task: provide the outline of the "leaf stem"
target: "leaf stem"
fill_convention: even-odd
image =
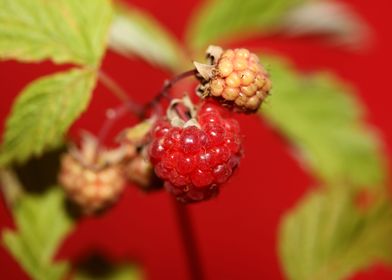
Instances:
[[[173,205],[174,205],[178,223],[183,244],[185,251],[187,262],[191,280],[203,280],[203,274],[202,267],[196,244],[192,223],[188,207],[184,204],[178,201],[173,197]]]

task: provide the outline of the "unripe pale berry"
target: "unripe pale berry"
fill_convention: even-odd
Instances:
[[[97,170],[84,166],[70,154],[67,154],[62,157],[61,166],[61,171],[59,177],[59,181],[71,200],[77,203],[85,214],[91,214],[109,206],[118,199],[124,188],[125,182],[123,171],[119,165],[108,166]]]
[[[231,107],[240,112],[251,113],[257,111],[264,100],[269,94],[271,87],[271,82],[267,73],[263,66],[261,65],[257,56],[246,49],[228,49],[219,53],[217,57],[214,57],[213,65],[208,67],[213,67],[211,71],[203,76],[201,91],[204,96],[210,96],[216,99],[225,105]]]
[[[122,165],[122,160],[129,155],[133,153],[132,149],[124,147],[109,151],[105,150],[97,151],[97,142],[95,138],[88,134],[84,134],[82,140],[81,148],[72,147],[69,152],[62,156],[61,163],[61,169],[59,175],[59,183],[64,189],[70,199],[78,205],[85,214],[92,214],[104,209],[113,204],[123,192],[125,185],[125,178]]]

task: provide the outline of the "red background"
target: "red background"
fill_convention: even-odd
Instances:
[[[219,198],[209,202],[189,206],[206,279],[283,279],[283,273],[279,265],[276,247],[277,225],[282,214],[296,203],[299,198],[314,185],[314,181],[293,159],[282,140],[271,132],[259,117],[239,117],[245,138],[246,155],[237,174],[222,192]],[[184,253],[175,218],[172,202],[168,194],[163,192],[146,195],[131,186],[117,205],[103,217],[87,219],[80,222],[76,231],[66,241],[58,257],[76,259],[92,249],[100,251],[115,259],[130,259],[139,262],[143,267],[148,279],[188,279]],[[247,46],[262,47],[265,52],[272,52],[287,55],[302,71],[328,69],[358,88],[358,96],[365,104],[369,113],[367,117],[369,123],[379,128],[386,145],[385,149],[389,158],[392,151],[392,127],[389,108],[392,100],[389,87],[391,58],[390,27],[390,1],[369,1],[351,0],[346,2],[368,22],[374,34],[371,48],[364,53],[354,53],[329,47],[308,39],[289,40],[276,37],[247,41]],[[143,103],[152,97],[162,84],[163,79],[168,78],[168,73],[155,69],[139,60],[128,60],[109,52],[104,61],[103,68],[125,87],[134,98]],[[49,63],[37,64],[21,64],[14,62],[1,62],[0,67],[0,131],[2,129],[14,97],[29,82],[40,75],[62,69]],[[183,1],[133,0],[133,4],[146,10],[159,20],[181,40],[190,15],[200,3],[194,0]],[[84,114],[72,130],[74,135],[81,127],[97,133],[104,118],[105,109],[116,104],[116,100],[102,86],[98,86],[88,112]],[[0,246],[0,279],[28,279],[14,260]],[[380,264],[358,274],[354,279],[392,279],[392,270]],[[10,214],[1,202],[0,207],[0,229],[13,226]]]

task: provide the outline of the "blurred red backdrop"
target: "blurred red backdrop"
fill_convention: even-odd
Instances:
[[[279,264],[277,253],[277,227],[282,214],[294,205],[301,196],[316,184],[291,156],[284,142],[267,127],[259,117],[241,116],[240,121],[245,138],[245,157],[238,173],[224,189],[218,199],[189,206],[206,279],[285,279]],[[59,254],[59,258],[69,258],[76,260],[91,250],[99,251],[116,260],[133,260],[141,264],[148,279],[188,279],[187,266],[171,199],[166,192],[143,194],[133,187],[129,187],[120,202],[108,213],[102,217],[86,219],[80,222],[76,231],[66,241]],[[385,150],[389,158],[392,152],[392,127],[390,107],[392,99],[389,88],[391,58],[390,1],[371,1],[351,0],[346,2],[367,21],[374,34],[371,47],[365,52],[354,53],[326,46],[313,39],[286,39],[274,37],[246,41],[247,46],[261,48],[266,52],[282,54],[290,58],[300,70],[307,71],[325,69],[333,71],[341,78],[354,85],[360,98],[365,104],[368,111],[367,120],[379,129],[386,146]],[[102,67],[125,87],[136,100],[145,102],[152,97],[169,74],[151,67],[138,59],[128,60],[109,52]],[[14,62],[1,62],[0,67],[0,131],[3,130],[5,118],[9,112],[14,97],[28,82],[41,75],[60,68],[49,63],[35,64],[22,64]],[[184,1],[134,0],[129,2],[151,13],[181,40],[190,15],[200,3],[195,0]],[[94,94],[94,98],[88,110],[72,129],[71,135],[75,135],[82,128],[96,133],[104,119],[106,109],[118,103],[103,86],[99,85]],[[0,279],[29,279],[4,249],[0,247]],[[354,279],[392,279],[392,270],[380,264],[356,275]],[[13,226],[11,217],[2,201],[0,207],[0,229]],[[131,124],[133,119],[122,120],[118,127]]]

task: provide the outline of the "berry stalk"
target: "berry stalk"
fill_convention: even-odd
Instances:
[[[141,118],[143,115],[143,106],[140,105],[130,98],[126,91],[114,80],[107,74],[101,70],[98,73],[98,75],[99,79],[105,87],[111,91],[117,98],[125,104],[129,111]]]
[[[108,110],[107,114],[107,118],[102,127],[99,133],[98,138],[98,146],[97,151],[99,151],[107,136],[109,132],[118,119],[122,118],[125,114],[129,111],[137,115],[140,119],[144,119],[148,110],[155,107],[155,114],[161,115],[159,108],[159,103],[163,98],[167,98],[170,89],[179,81],[183,79],[197,74],[197,69],[193,69],[188,71],[184,72],[165,82],[163,87],[155,98],[144,106],[142,106],[132,100],[124,89],[108,75],[104,71],[99,71],[99,80],[114,94],[124,103],[115,109]]]
[[[169,80],[165,81],[163,86],[154,99],[145,105],[144,110],[145,115],[147,111],[153,108],[155,109],[155,114],[160,115],[161,115],[160,109],[158,109],[160,101],[165,98],[169,98],[169,91],[175,84],[181,80],[191,76],[195,76],[198,73],[196,69],[192,69],[182,73],[176,76]]]
[[[106,119],[101,128],[98,134],[97,141],[97,148],[96,153],[98,154],[102,147],[110,131],[113,126],[119,119],[123,117],[129,112],[130,105],[129,103],[125,103],[120,105],[116,108],[107,110],[106,115]]]
[[[185,251],[190,277],[191,280],[203,280],[203,274],[201,262],[200,257],[197,250],[197,246],[191,219],[190,215],[189,210],[186,205],[180,202],[174,197],[172,199],[176,214],[184,249]]]

